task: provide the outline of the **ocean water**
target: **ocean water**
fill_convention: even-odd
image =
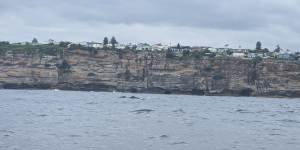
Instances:
[[[120,93],[96,92],[60,91],[48,90],[43,91],[37,90],[0,90],[0,150],[121,150],[228,150],[300,150],[300,99],[253,98],[233,97],[212,97],[169,95]]]

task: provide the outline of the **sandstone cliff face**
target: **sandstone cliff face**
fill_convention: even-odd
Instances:
[[[166,59],[164,52],[142,52],[136,53],[132,52],[98,51],[95,55],[87,51],[76,50],[66,51],[63,59],[55,56],[45,56],[41,57],[19,53],[12,56],[4,56],[0,57],[0,88],[43,88],[43,89],[56,88],[70,90],[117,91],[143,92],[166,93],[175,93],[205,95],[231,95],[254,96],[279,96],[300,97],[300,62],[269,59],[258,61],[254,61],[249,59],[223,58],[208,58],[204,59],[182,58]],[[59,67],[62,63],[64,59],[71,68]]]

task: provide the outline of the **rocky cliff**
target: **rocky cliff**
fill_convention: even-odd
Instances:
[[[270,59],[259,60],[253,59],[223,58],[191,58],[187,57],[183,58],[166,58],[165,53],[161,52],[135,52],[111,51],[99,50],[94,52],[79,50],[69,50],[64,52],[64,57],[45,55],[47,56],[35,55],[29,55],[25,53],[16,53],[9,55],[7,54],[0,57],[0,88],[26,88],[49,89],[82,90],[105,91],[119,91],[140,92],[163,93],[169,94],[173,93],[203,95],[264,96],[275,96],[300,97],[300,62]]]

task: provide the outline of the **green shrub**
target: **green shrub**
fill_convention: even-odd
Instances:
[[[215,80],[220,80],[224,79],[224,74],[220,73],[218,73],[214,75],[213,78]]]
[[[205,67],[203,70],[206,72],[210,72],[214,70],[213,69],[211,66],[207,66],[209,67]]]
[[[61,70],[70,70],[71,69],[71,65],[69,65],[69,63],[65,60],[63,60],[61,64],[57,64],[57,68]]]
[[[173,58],[177,56],[175,55],[170,49],[166,51],[166,58]]]

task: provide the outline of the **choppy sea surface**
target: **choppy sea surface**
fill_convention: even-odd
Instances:
[[[300,150],[300,99],[253,98],[233,97],[212,97],[169,95],[121,93],[64,91],[44,90],[0,90],[0,150],[121,150],[220,150]]]

